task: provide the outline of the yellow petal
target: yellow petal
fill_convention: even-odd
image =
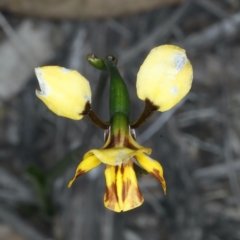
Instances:
[[[134,150],[129,148],[121,147],[114,147],[116,148],[100,149],[93,149],[88,152],[84,155],[84,159],[90,156],[96,156],[101,162],[105,164],[114,166],[118,165],[119,166],[123,163],[127,162],[130,158],[138,154],[143,153],[149,154],[151,153],[151,149],[147,148],[137,149],[139,150]]]
[[[155,177],[158,179],[162,186],[164,191],[164,194],[166,194],[166,183],[163,176],[163,169],[159,162],[156,161],[152,159],[144,154],[140,154],[136,156],[135,157],[137,161],[146,171],[150,173]]]
[[[116,170],[114,166],[106,165],[105,173],[106,185],[106,192],[104,196],[104,203],[105,207],[111,210],[116,212],[120,212],[121,210],[120,206],[119,205],[119,201],[117,192],[116,179]]]
[[[73,183],[77,177],[78,177],[91,170],[101,164],[101,163],[95,156],[91,156],[89,157],[84,159],[78,166],[76,170],[75,176],[73,178],[69,183],[68,185],[69,189]]]
[[[91,92],[90,88],[89,83],[81,74],[76,71],[67,69],[62,67],[54,66],[45,66],[47,67],[36,68],[35,72],[38,79],[41,91],[36,90],[37,97],[41,99],[51,111],[58,115],[76,120],[80,120],[83,116],[82,114],[85,108],[87,102],[91,103]]]
[[[140,99],[144,100],[148,99],[155,105],[159,107],[158,110],[162,112],[168,110],[178,103],[189,91],[191,87],[193,75],[192,67],[186,55],[185,50],[173,45],[163,45],[153,49],[149,54],[141,66],[137,76],[137,94]]]
[[[128,162],[119,166],[113,166],[107,165],[105,170],[106,186],[106,192],[104,198],[104,204],[107,208],[116,212],[127,211],[142,205],[144,200],[140,191],[138,185],[135,173],[133,169],[133,165],[132,161],[128,161]]]
[[[138,187],[138,184],[135,172],[133,169],[133,163],[134,162],[130,161],[127,163],[122,165],[121,173],[122,172],[123,172],[122,181],[122,196],[121,194],[123,205],[122,210],[125,211],[127,211],[142,205],[142,204],[144,200],[140,191]],[[118,187],[118,183],[117,181],[117,185]]]

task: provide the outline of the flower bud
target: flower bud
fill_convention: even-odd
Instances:
[[[49,109],[57,115],[65,117],[76,120],[80,120],[83,116],[83,112],[87,103],[87,102],[91,103],[91,92],[90,88],[89,83],[81,74],[76,71],[57,66],[47,66],[43,67],[35,68],[35,72],[38,79],[41,91],[36,90],[37,97],[43,101]]]
[[[185,50],[173,45],[162,45],[151,50],[151,51],[141,66],[137,76],[137,94],[140,99],[145,100],[151,100],[152,104],[158,107],[157,111],[166,111],[170,109],[178,103],[189,91],[191,87],[193,75],[193,72],[191,64],[187,58]]]

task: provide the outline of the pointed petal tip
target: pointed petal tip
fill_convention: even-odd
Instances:
[[[83,160],[78,166],[76,170],[76,172],[74,176],[70,182],[68,184],[68,188],[70,188],[75,180],[76,180],[76,178],[93,169],[100,165],[101,163],[95,156],[91,156],[89,157],[88,157],[84,159]]]
[[[166,183],[163,174],[163,169],[161,165],[158,161],[154,160],[147,156],[143,154],[140,154],[136,156],[136,158],[137,162],[148,172],[154,176],[160,183],[163,189],[165,196],[166,194]]]
[[[164,191],[164,195],[166,195],[166,190],[167,192],[166,186],[166,182],[164,180],[164,184],[162,183],[161,182],[163,190]]]
[[[71,187],[76,178],[75,176],[73,179],[69,181],[68,186],[68,188],[72,188]]]

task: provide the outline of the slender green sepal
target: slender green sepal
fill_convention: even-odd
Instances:
[[[130,104],[128,91],[124,81],[121,76],[116,66],[117,61],[115,57],[114,57],[110,55],[106,57],[104,61],[110,76],[110,117],[112,118],[114,114],[120,112],[126,114],[129,119],[130,111]]]
[[[105,70],[107,69],[105,63],[103,59],[97,58],[98,57],[92,54],[88,54],[86,58],[87,58],[87,60],[90,64],[96,68],[101,70]]]

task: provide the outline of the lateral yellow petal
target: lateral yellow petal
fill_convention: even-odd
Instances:
[[[121,166],[122,178],[122,191],[121,196],[123,204],[122,211],[127,211],[140,206],[143,202],[144,200],[142,195],[139,189],[137,180],[135,172],[133,168],[133,164],[132,160]]]
[[[95,156],[91,156],[87,158],[86,158],[81,162],[80,163],[77,168],[76,171],[75,175],[71,181],[69,182],[68,187],[69,188],[71,187],[76,178],[93,169],[100,165],[101,163]]]
[[[57,115],[65,117],[76,120],[80,120],[83,116],[82,114],[85,108],[87,102],[91,103],[91,92],[90,88],[89,83],[81,74],[76,71],[56,66],[47,66],[43,67],[34,69],[38,79],[41,91],[36,90],[37,97],[43,101],[49,109]]]
[[[144,154],[140,154],[136,156],[135,157],[137,161],[144,169],[150,173],[155,177],[158,179],[161,184],[164,191],[164,194],[166,194],[166,184],[165,180],[163,176],[163,169],[159,162],[152,159]]]
[[[104,196],[104,203],[105,207],[111,210],[116,212],[120,212],[121,210],[120,206],[119,205],[119,201],[117,192],[116,177],[117,167],[108,165],[107,164],[105,170],[106,188],[106,192]]]
[[[140,99],[144,100],[149,99],[154,105],[159,107],[158,110],[163,112],[168,110],[178,103],[189,91],[191,87],[193,75],[193,70],[191,64],[186,55],[185,50],[173,45],[162,45],[151,50],[151,51],[144,61],[138,72],[137,77],[137,94]]]
[[[134,150],[129,148],[123,147],[114,147],[116,148],[100,149],[93,149],[88,152],[84,155],[84,159],[90,156],[91,156],[95,155],[101,162],[105,164],[114,166],[118,165],[119,166],[123,163],[127,162],[130,158],[138,154],[143,153],[149,154],[151,153],[151,149],[147,148],[137,149],[139,150]]]

